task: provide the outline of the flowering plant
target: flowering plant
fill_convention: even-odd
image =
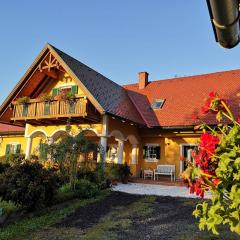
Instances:
[[[21,97],[16,100],[18,104],[23,104],[24,105],[28,103],[29,103],[30,99],[30,97],[26,96],[22,96],[24,97]]]
[[[203,132],[200,139],[199,149],[193,154],[194,162],[188,162],[188,168],[183,172],[182,177],[184,181],[190,189],[190,193],[194,193],[203,198],[205,193],[209,191],[211,193],[211,197],[210,201],[204,201],[196,206],[194,213],[195,217],[200,218],[199,225],[200,230],[209,229],[215,234],[219,234],[218,229],[219,225],[228,225],[231,231],[240,235],[240,125],[233,115],[225,100],[218,95],[217,93],[211,92],[202,109],[201,109],[203,113],[212,113],[216,114],[216,118],[219,123],[215,128],[211,127],[205,124],[199,125]],[[227,124],[223,124],[222,122],[225,118],[228,120]]]
[[[39,96],[41,101],[50,103],[51,102],[55,99],[54,98],[52,95],[44,94],[42,94]]]
[[[55,98],[57,100],[64,101],[69,103],[73,103],[75,101],[76,95],[74,93],[70,92],[65,92],[63,91],[59,93]]]

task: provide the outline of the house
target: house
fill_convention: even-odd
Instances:
[[[198,145],[200,132],[193,127],[202,122],[212,125],[216,124],[215,117],[203,115],[199,112],[204,100],[210,91],[216,91],[223,96],[228,99],[234,113],[237,117],[239,106],[237,94],[240,86],[240,70],[229,71],[163,80],[149,81],[149,76],[147,72],[139,72],[137,83],[121,86],[51,45],[47,44],[1,106],[0,113],[0,156],[18,152],[24,154],[28,158],[32,155],[37,155],[42,158],[48,158],[41,149],[44,145],[56,141],[67,134],[66,126],[71,127],[71,134],[77,134],[81,129],[86,137],[101,144],[105,152],[105,161],[121,163],[127,162],[130,166],[134,175],[139,176],[141,169],[155,169],[158,164],[168,164],[175,165],[177,178],[186,166],[180,157],[191,158],[191,150]],[[71,96],[71,99],[66,99],[66,96]]]

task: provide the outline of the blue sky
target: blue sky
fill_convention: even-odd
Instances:
[[[150,75],[150,80],[171,78],[176,75],[181,76],[198,74],[239,68],[239,47],[229,50],[223,49],[215,42],[209,18],[205,1],[181,0],[168,1],[164,0],[73,0],[43,0],[39,1],[21,0],[10,0],[1,2],[0,27],[0,69],[1,73],[0,82],[1,86],[0,101],[2,102],[47,42],[52,44],[120,84],[132,83],[137,81],[137,72],[142,71],[148,71]]]

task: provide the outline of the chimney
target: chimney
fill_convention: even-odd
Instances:
[[[147,86],[148,82],[148,75],[150,75],[146,72],[139,72],[139,89],[143,89]]]

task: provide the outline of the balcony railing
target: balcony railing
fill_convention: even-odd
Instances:
[[[87,116],[87,99],[84,97],[77,97],[72,101],[54,100],[50,102],[45,102],[41,100],[35,99],[31,99],[28,103],[22,104],[18,103],[17,101],[13,103],[13,115],[12,120],[16,120],[39,119],[50,118],[73,117],[83,117]]]

